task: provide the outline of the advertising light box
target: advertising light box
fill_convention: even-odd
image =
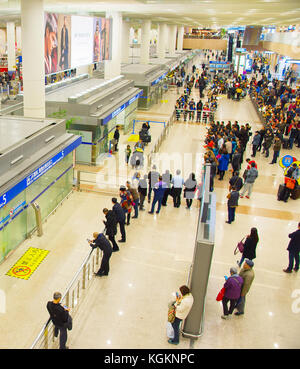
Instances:
[[[44,56],[45,66],[45,74],[48,75],[69,69],[102,61],[111,59],[111,33],[112,19],[88,17],[82,16],[74,16],[52,13],[45,13],[45,27],[44,32],[45,52]]]
[[[93,63],[93,27],[94,19],[90,17],[78,16],[72,16],[71,42],[72,46],[71,57],[71,68],[75,68],[81,66],[91,64]]]

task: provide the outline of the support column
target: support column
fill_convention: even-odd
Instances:
[[[149,20],[147,20],[143,22],[141,30],[141,40],[140,59],[140,63],[143,64],[148,64],[149,62],[150,44],[150,40],[151,34],[150,36],[151,28],[151,21]]]
[[[165,58],[165,45],[166,41],[167,25],[165,24],[159,24],[158,27],[159,27],[158,32],[158,43],[157,52],[158,58],[163,59]]]
[[[128,64],[129,62],[129,47],[130,29],[130,25],[127,21],[126,23],[123,19],[122,26],[122,63]]]
[[[181,51],[183,50],[183,46],[184,30],[184,26],[179,26],[181,27],[178,27],[177,45],[177,51]]]
[[[169,31],[169,55],[171,56],[175,56],[176,42],[177,26],[175,25],[171,25]]]
[[[7,28],[7,44],[8,64],[8,72],[10,73],[15,72],[16,68],[15,69],[16,64],[16,60],[15,43],[15,26],[14,22],[8,22],[7,25],[6,30]]]
[[[22,56],[23,78],[23,87],[24,95],[23,100],[25,117],[40,118],[45,118],[45,74],[44,55],[45,51],[44,30],[44,0],[21,0],[21,18],[22,40]]]
[[[112,18],[112,53],[111,60],[105,61],[104,70],[104,78],[107,80],[117,77],[121,74],[121,44],[122,22],[122,15],[118,12],[106,12],[106,18]]]

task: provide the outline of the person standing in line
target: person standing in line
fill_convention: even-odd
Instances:
[[[152,202],[151,201],[151,193],[155,184],[157,183],[159,178],[159,174],[156,169],[156,165],[153,165],[152,169],[148,174],[148,185],[149,183],[148,192],[148,203]]]
[[[88,241],[90,245],[93,249],[97,247],[98,247],[103,251],[102,262],[101,260],[101,265],[97,273],[93,273],[97,276],[101,277],[103,276],[107,276],[109,273],[109,260],[112,254],[112,250],[110,242],[108,240],[103,233],[99,233],[95,232],[93,234],[94,239]]]
[[[287,268],[282,270],[286,273],[292,273],[294,262],[295,260],[295,264],[294,271],[298,273],[299,267],[299,262],[300,242],[300,221],[298,224],[298,229],[295,231],[289,234],[288,236],[290,239],[287,250],[288,250],[289,254],[289,264]]]
[[[153,189],[154,193],[154,197],[152,202],[151,211],[147,212],[150,214],[153,214],[156,203],[158,202],[158,207],[156,212],[157,214],[160,212],[162,201],[166,187],[166,182],[165,184],[162,180],[162,176],[159,176],[159,181],[155,184]]]
[[[167,203],[168,197],[170,194],[171,189],[171,185],[172,175],[169,170],[166,170],[165,173],[162,174],[162,181],[166,183],[166,188],[164,194],[164,196],[162,200],[162,206],[167,206]]]
[[[120,189],[120,195],[121,201],[120,203],[124,211],[127,215],[127,219],[126,224],[128,225],[130,224],[130,220],[132,208],[132,197],[130,193],[126,188],[125,186],[121,186]]]
[[[241,260],[237,262],[239,266],[240,268],[242,264],[245,258],[246,259],[252,260],[256,258],[256,248],[259,241],[258,232],[257,233],[257,228],[253,227],[252,229],[251,227],[250,235],[247,236],[245,241],[244,244],[244,249],[242,255]]]
[[[113,246],[112,251],[114,252],[119,251],[119,248],[115,240],[115,236],[117,233],[117,219],[113,211],[106,208],[105,209],[104,207],[103,212],[106,218],[106,221],[103,221],[104,224],[106,228],[106,234],[108,237]]]
[[[251,165],[251,169],[247,171],[245,182],[242,190],[241,193],[240,197],[243,198],[247,190],[248,192],[248,193],[245,197],[249,199],[250,199],[251,193],[252,193],[253,185],[255,181],[258,176],[258,172],[256,168],[255,167],[255,163],[252,163]]]
[[[172,326],[174,330],[174,338],[168,340],[168,343],[176,345],[180,344],[179,343],[179,331],[181,322],[186,319],[193,305],[194,299],[188,287],[184,285],[179,288],[179,290],[181,294],[181,296],[176,296],[175,309],[175,319],[173,323],[172,322]]]
[[[147,195],[147,179],[148,177],[146,173],[143,178],[140,179],[138,184],[139,202],[139,210],[143,211],[145,210],[144,205],[144,201]]]
[[[227,196],[227,200],[228,199],[227,203],[228,213],[228,219],[226,222],[226,223],[231,224],[235,219],[235,215],[236,207],[238,206],[239,194],[239,193],[233,185],[231,191]]]
[[[240,170],[241,166],[241,152],[239,150],[235,150],[234,154],[233,154],[231,163],[233,172],[238,172]]]
[[[60,302],[61,302],[62,294],[59,292],[55,292],[53,295],[53,301],[48,301],[47,305],[47,309],[50,315],[51,320],[54,325],[54,336],[57,337],[60,332],[60,344],[59,349],[66,349],[70,348],[66,346],[67,338],[67,330],[72,330],[72,319],[69,313],[70,309],[65,306],[63,307]]]
[[[139,195],[137,189],[133,187],[129,181],[127,181],[126,184],[127,188],[130,193],[132,197],[134,210],[135,212],[134,216],[131,218],[138,218],[139,200]]]
[[[175,207],[179,208],[181,203],[181,196],[182,188],[184,184],[184,179],[180,176],[181,172],[180,170],[176,170],[176,175],[173,177],[171,182],[173,186],[172,191],[174,207]]]
[[[126,159],[126,163],[128,166],[130,156],[131,154],[131,149],[130,145],[127,145],[125,152]]]
[[[279,137],[275,137],[273,149],[273,158],[270,164],[274,164],[277,163],[277,160],[280,154],[281,146],[282,145],[281,141]]]
[[[243,286],[243,281],[242,277],[237,274],[237,270],[235,267],[231,267],[233,268],[230,268],[230,277],[228,277],[224,276],[226,281],[224,285],[225,291],[224,296],[222,300],[223,310],[223,314],[220,318],[225,319],[231,318],[235,307],[238,300],[241,294],[242,284]],[[230,306],[228,310],[228,302],[230,302]]]
[[[244,314],[245,307],[246,297],[249,291],[253,281],[255,277],[254,270],[253,271],[254,262],[251,260],[247,259],[246,258],[242,268],[239,273],[239,276],[241,276],[243,280],[243,284],[241,292],[241,295],[236,307],[237,311],[236,313],[235,311],[235,315],[239,316]]]
[[[118,145],[120,136],[119,129],[120,131],[120,127],[118,124],[116,127],[116,130],[115,130],[113,138],[114,138],[114,151],[117,152],[118,150]]]
[[[225,173],[228,169],[229,161],[229,155],[226,150],[225,148],[221,153],[221,157],[218,159],[219,165],[218,167],[219,171],[219,180],[223,180]]]
[[[184,197],[186,200],[186,208],[189,209],[190,209],[191,206],[194,198],[197,185],[197,183],[194,172],[193,174],[192,172],[189,177],[184,183]]]
[[[126,216],[125,218],[125,213],[121,205],[117,202],[117,198],[112,198],[112,201],[113,205],[112,209],[116,217],[117,223],[119,223],[120,230],[121,236],[121,240],[117,241],[119,242],[124,243],[126,242],[125,222]]]
[[[255,157],[256,155],[257,149],[260,143],[261,136],[260,135],[259,131],[256,131],[252,141],[252,155],[250,156]]]
[[[239,176],[239,172],[237,171],[238,172],[234,172],[232,177],[230,178],[229,183],[229,191],[233,188],[231,187],[235,187],[237,191],[240,191],[243,185],[243,179]]]

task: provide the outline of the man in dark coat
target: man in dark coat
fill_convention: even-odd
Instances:
[[[114,252],[119,251],[119,248],[115,240],[115,236],[117,233],[117,219],[115,213],[111,210],[106,209],[108,208],[104,208],[103,211],[104,215],[105,213],[106,221],[103,221],[106,227],[106,234],[108,237],[113,246],[112,252],[113,251]]]
[[[98,247],[103,251],[102,262],[101,260],[101,265],[98,271],[95,275],[100,277],[109,275],[109,260],[112,254],[112,250],[110,242],[107,239],[103,233],[95,233],[97,232],[93,233],[94,240],[93,241],[89,241],[90,246],[94,249],[94,248]]]
[[[116,151],[117,153],[118,149],[118,145],[120,136],[119,129],[120,131],[120,126],[118,125],[117,124],[116,129],[114,133],[114,151]]]
[[[119,223],[121,235],[121,240],[117,241],[122,243],[126,242],[126,241],[125,222],[126,218],[124,211],[121,205],[118,203],[116,198],[112,198],[112,203],[114,204],[112,208],[112,210],[116,216],[117,223]]]
[[[288,236],[290,240],[287,250],[289,251],[289,264],[287,268],[287,269],[282,270],[287,273],[292,273],[292,270],[294,265],[294,261],[295,261],[295,265],[294,270],[296,273],[299,269],[299,262],[300,242],[300,221],[298,224],[298,229],[294,232],[289,234]]]

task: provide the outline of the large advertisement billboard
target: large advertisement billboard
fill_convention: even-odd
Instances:
[[[45,30],[44,34],[45,48],[44,56],[45,62],[45,73],[46,75],[93,63],[111,59],[111,30],[112,20],[104,18],[97,18],[81,16],[74,16],[51,13],[45,13]]]

